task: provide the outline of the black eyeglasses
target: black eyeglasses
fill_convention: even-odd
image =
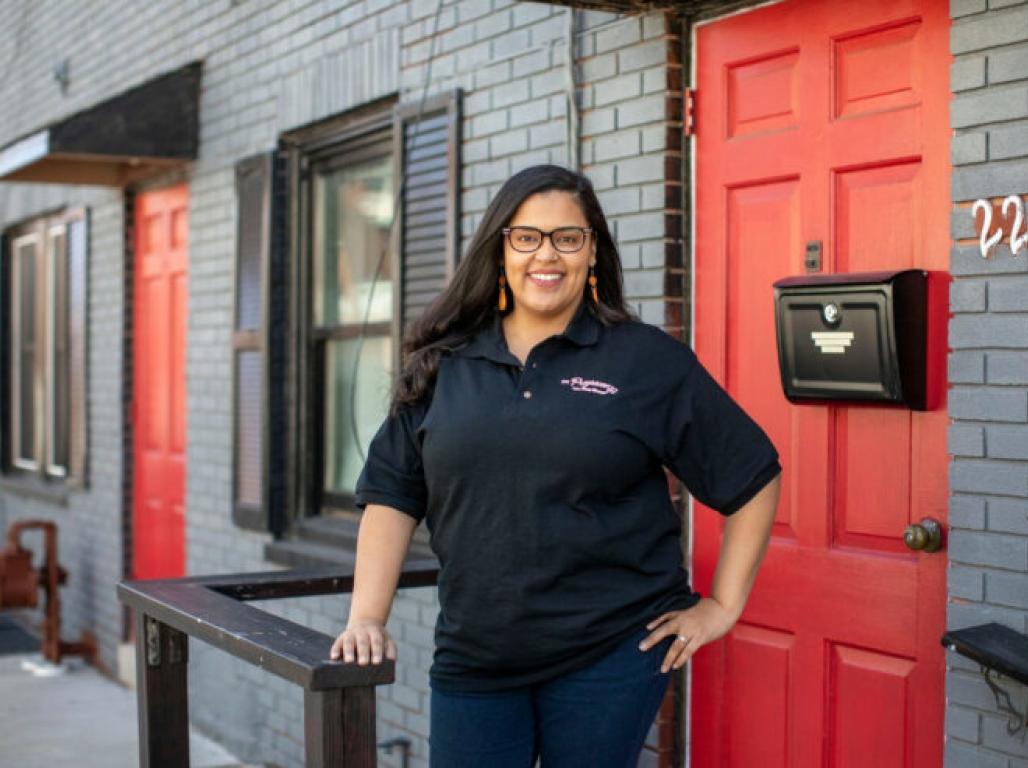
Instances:
[[[555,249],[563,253],[573,253],[579,251],[585,243],[586,236],[593,231],[591,227],[565,227],[557,228],[549,232],[545,232],[537,228],[524,226],[502,228],[502,232],[508,239],[513,249],[522,253],[530,253],[541,247],[544,238],[548,236]]]

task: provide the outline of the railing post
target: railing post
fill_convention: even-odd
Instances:
[[[188,636],[137,610],[136,639],[136,662],[140,768],[189,768],[189,734],[187,688]]]
[[[304,690],[304,711],[306,766],[311,768],[376,768],[376,748],[375,686],[360,686],[350,688],[321,691]]]

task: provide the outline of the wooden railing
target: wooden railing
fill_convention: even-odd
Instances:
[[[371,768],[376,765],[375,686],[394,682],[394,661],[383,657],[382,663],[363,665],[327,659],[334,638],[248,605],[249,601],[313,596],[353,592],[353,570],[327,568],[204,576],[162,580],[129,580],[117,584],[118,598],[136,612],[136,673],[138,704],[140,764],[144,768],[176,768],[189,766],[189,724],[187,698],[188,639],[194,637],[304,688],[304,720],[306,764],[314,767],[356,766]],[[433,559],[405,563],[397,588],[435,586],[439,563]]]

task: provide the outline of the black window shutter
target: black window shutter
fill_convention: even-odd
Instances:
[[[281,397],[284,365],[286,284],[284,279],[285,243],[285,161],[274,151],[245,158],[236,164],[237,229],[233,313],[233,387],[233,520],[241,527],[259,531],[278,530],[284,494],[283,475],[285,409]]]
[[[424,99],[424,104],[418,99],[395,107],[396,155],[406,178],[400,205],[399,249],[400,257],[400,283],[397,312],[399,327],[404,336],[412,320],[416,319],[449,282],[458,263],[460,247],[461,116],[462,90],[457,89]],[[399,371],[399,351],[397,347],[393,363]]]
[[[68,324],[69,386],[68,392],[69,402],[68,444],[69,448],[68,485],[81,489],[87,487],[87,470],[88,378],[87,374],[88,348],[88,294],[90,223],[89,209],[82,209],[69,216],[66,227],[67,259]]]

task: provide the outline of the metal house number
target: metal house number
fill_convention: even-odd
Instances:
[[[1001,212],[1005,219],[1008,215],[1008,208],[1013,207],[1015,215],[1010,235],[1010,246],[1012,255],[1016,256],[1024,248],[1028,245],[1028,232],[1025,228],[1025,214],[1023,198],[1019,195],[1010,195],[1002,201]],[[980,253],[983,258],[988,258],[996,244],[1003,238],[1003,231],[1002,227],[991,233],[993,209],[991,203],[984,199],[977,199],[972,206],[972,216],[976,218],[980,208],[983,214],[983,222],[979,238]]]

